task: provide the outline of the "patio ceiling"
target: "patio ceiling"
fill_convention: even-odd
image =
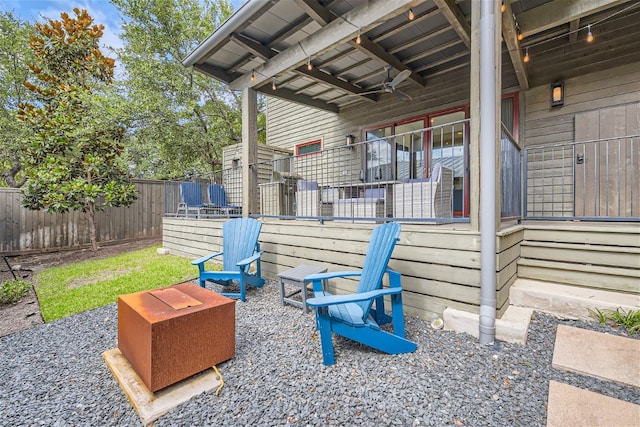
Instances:
[[[459,69],[469,69],[471,37],[470,22],[471,0],[251,0],[243,5],[239,10],[184,60],[184,66],[191,66],[236,90],[251,87],[264,94],[335,112],[352,103],[375,104],[380,98],[380,94],[361,94],[379,88],[386,75],[385,66],[390,64],[392,78],[403,70],[410,70],[410,76],[397,87],[411,96],[428,90],[430,79]],[[503,80],[514,83],[523,90],[561,78],[568,78],[595,70],[640,60],[640,4],[633,0],[507,0],[502,18],[503,32]],[[588,24],[598,43],[585,43]],[[525,63],[523,59],[526,49],[533,60]],[[361,41],[355,42],[359,32]]]

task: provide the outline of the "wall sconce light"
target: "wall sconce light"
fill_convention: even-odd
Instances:
[[[561,106],[565,105],[564,104],[564,81],[560,80],[551,83],[551,107]]]
[[[346,135],[346,145],[349,146],[354,144],[355,142],[355,136],[350,134],[348,135]]]

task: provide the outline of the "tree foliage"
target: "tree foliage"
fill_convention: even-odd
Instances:
[[[32,98],[31,93],[22,85],[27,81],[29,70],[26,64],[32,60],[32,52],[28,46],[29,36],[32,30],[31,24],[14,17],[12,13],[0,11],[0,186],[20,187],[24,182],[25,178],[22,169],[21,153],[27,139],[28,129],[22,121],[17,120],[18,105],[23,102],[29,102]]]
[[[136,188],[130,181],[122,156],[124,149],[122,142],[125,132],[111,104],[115,94],[110,90],[114,69],[114,60],[103,55],[99,47],[104,27],[93,23],[93,18],[84,10],[74,9],[75,18],[61,12],[61,20],[48,20],[46,24],[37,23],[29,44],[35,59],[28,65],[35,80],[26,82],[25,87],[36,97],[36,102],[20,104],[18,115],[27,124],[31,131],[25,159],[27,181],[23,191],[23,205],[31,209],[45,209],[51,212],[65,212],[73,209],[88,212],[91,246],[96,251],[95,212],[109,206],[128,206],[136,199]]]
[[[182,65],[182,60],[215,30],[234,10],[226,0],[112,0],[114,4],[126,18],[121,37],[126,45],[117,53],[125,68],[124,86],[132,103],[131,143],[127,149],[138,175],[162,178],[172,178],[194,173],[207,174],[222,167],[222,147],[241,141],[241,112],[239,95],[213,79]]]

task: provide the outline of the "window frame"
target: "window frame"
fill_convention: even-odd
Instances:
[[[295,157],[301,157],[319,154],[323,151],[323,140],[324,139],[320,138],[295,145]],[[300,153],[300,149],[309,146],[318,144],[318,150],[306,153]]]

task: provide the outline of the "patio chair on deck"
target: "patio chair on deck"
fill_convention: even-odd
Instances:
[[[228,217],[232,215],[241,215],[242,211],[242,206],[228,205],[227,202],[227,196],[223,186],[215,184],[208,185],[208,194],[209,202],[208,207],[219,213],[224,214]]]
[[[439,162],[435,164],[430,178],[409,179],[394,185],[394,201],[393,206],[394,218],[453,218],[453,212],[452,206],[453,196],[453,171],[449,168],[444,166]]]
[[[296,216],[301,217],[309,217],[332,216],[333,212],[332,203],[338,199],[338,188],[324,188],[320,189],[316,181],[297,180],[296,203]]]
[[[364,197],[350,198],[336,200],[333,210],[335,217],[358,218],[379,218],[386,217],[386,188],[381,187],[379,188],[366,188],[364,191]]]
[[[207,280],[227,287],[237,281],[240,288],[239,293],[221,293],[226,296],[238,298],[242,301],[246,301],[246,286],[262,287],[266,281],[261,277],[260,257],[262,253],[259,246],[258,239],[262,224],[257,220],[250,218],[236,218],[223,223],[223,251],[211,254],[192,261],[192,265],[197,265],[199,270],[199,285],[204,288]],[[217,256],[223,256],[223,271],[211,271],[205,270],[205,262]],[[255,261],[256,267],[255,272],[251,272],[250,267]]]
[[[306,301],[308,305],[315,308],[317,328],[320,334],[324,365],[334,364],[334,353],[332,341],[332,332],[389,354],[398,354],[412,352],[417,348],[417,344],[405,338],[402,300],[401,275],[387,267],[390,258],[400,233],[399,223],[390,222],[378,226],[373,230],[362,271],[333,272],[310,275],[303,280],[313,282],[314,297]],[[323,281],[334,278],[360,276],[358,287],[355,294],[339,295],[332,295],[323,289]],[[392,312],[390,317],[384,310],[384,297],[390,297]],[[393,326],[393,333],[384,331],[379,326],[391,322]],[[382,280],[385,273],[389,276],[390,288],[383,288]]]
[[[207,205],[203,203],[202,192],[200,184],[193,182],[180,182],[180,195],[181,201],[176,212],[176,216],[183,214],[188,217],[190,212],[195,212],[196,216],[200,217],[202,211],[207,211]]]

